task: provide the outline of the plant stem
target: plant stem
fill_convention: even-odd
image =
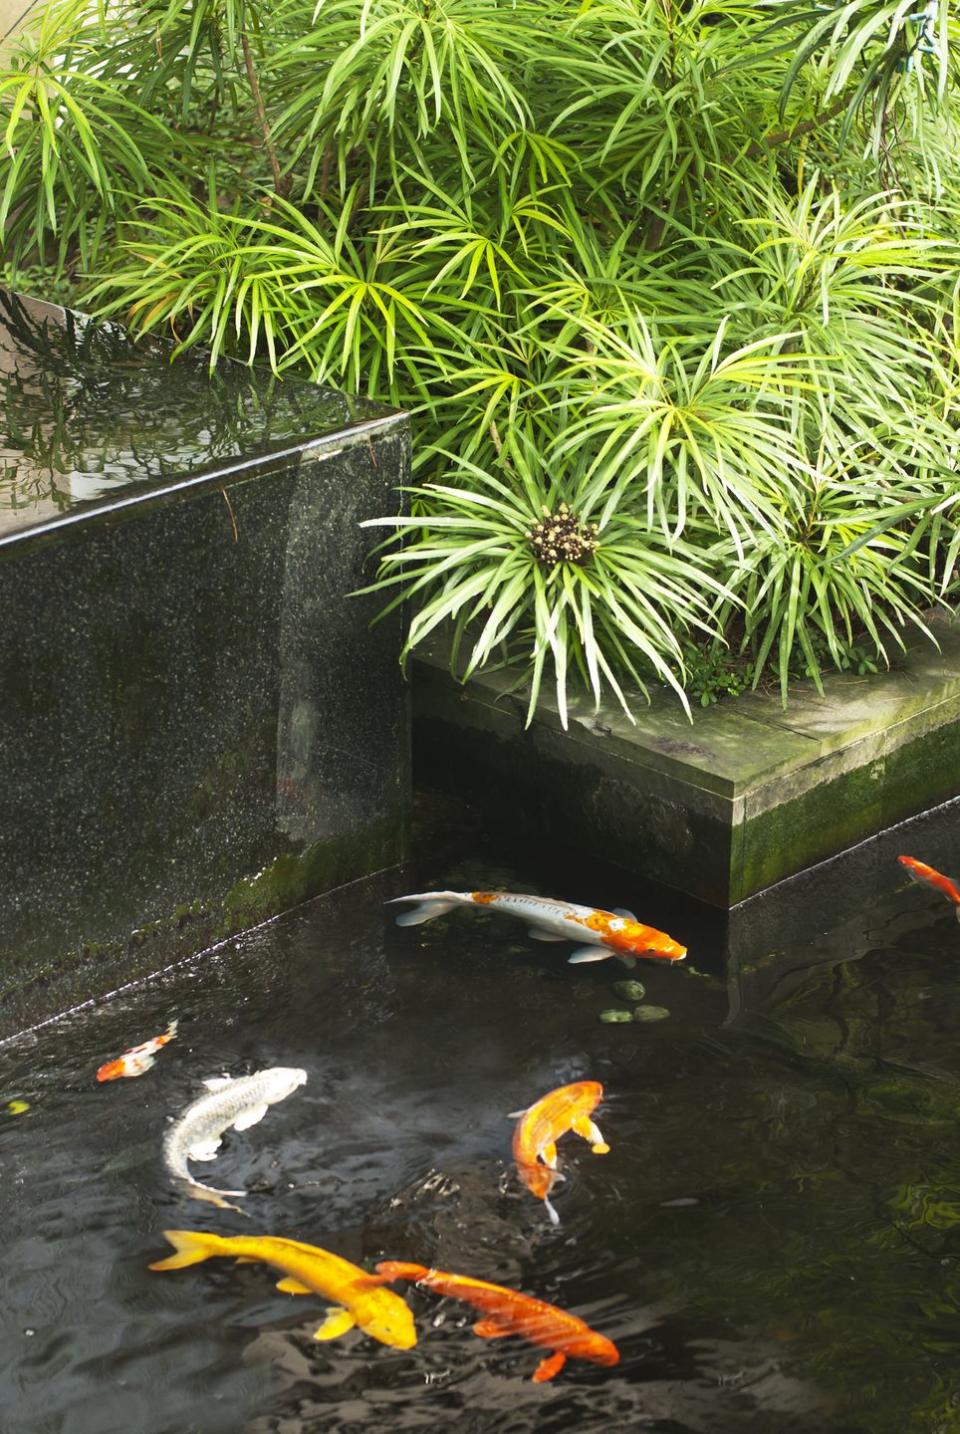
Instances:
[[[828,109],[808,120],[782,130],[769,133],[761,140],[752,142],[745,153],[749,160],[760,158],[763,154],[791,140],[806,135],[836,117],[846,107],[847,99],[839,99]]]
[[[286,185],[282,175],[276,152],[273,146],[269,124],[264,106],[247,34],[245,30],[241,30],[240,35],[247,75],[261,129],[264,147],[267,153],[273,177],[275,191],[279,194],[285,193]]]

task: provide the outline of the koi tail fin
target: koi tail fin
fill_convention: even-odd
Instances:
[[[164,1230],[163,1235],[174,1247],[175,1253],[165,1259],[153,1262],[147,1267],[153,1270],[175,1270],[199,1263],[223,1253],[222,1247],[230,1243],[222,1237],[197,1231],[173,1230]]]
[[[171,1020],[165,1034],[168,1041],[176,1038],[178,1031],[178,1019],[175,1018]]]
[[[219,1209],[232,1211],[247,1216],[247,1212],[224,1197],[231,1196],[242,1198],[247,1192],[240,1190],[220,1190],[192,1180],[182,1181],[182,1192],[190,1198],[212,1204]]]
[[[411,910],[406,911],[396,917],[396,924],[403,927],[412,926],[426,923],[446,914],[457,906],[470,904],[470,898],[459,893],[446,891],[413,894],[397,898],[385,904],[395,905],[407,902],[420,903]]]
[[[396,1261],[382,1261],[377,1263],[376,1268],[377,1273],[384,1277],[387,1282],[391,1282],[401,1279],[414,1282],[424,1279],[430,1272],[427,1267],[418,1264]]]

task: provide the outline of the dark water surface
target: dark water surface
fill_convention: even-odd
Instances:
[[[669,1008],[669,1020],[605,1025],[599,1013],[631,1004],[612,988],[628,974],[616,963],[570,968],[566,948],[530,942],[519,923],[482,911],[456,912],[426,928],[397,930],[383,912],[383,898],[430,885],[550,890],[542,872],[455,859],[349,887],[206,956],[0,1049],[0,1205],[4,1243],[0,1336],[0,1426],[5,1434],[243,1434],[442,1429],[478,1432],[649,1430],[662,1434],[933,1434],[960,1429],[960,1150],[960,929],[945,902],[892,876],[889,896],[871,902],[857,928],[772,953],[741,981],[721,979],[708,935],[682,968],[642,963],[647,1003]],[[220,1260],[163,1275],[145,1267],[165,1253],[164,1227],[282,1235],[316,1243],[369,1266],[378,1258],[408,1259],[512,1285],[576,1312],[618,1343],[623,1361],[610,1371],[571,1361],[551,1385],[529,1382],[542,1352],[519,1340],[479,1340],[467,1307],[408,1288],[421,1340],[412,1352],[387,1349],[355,1330],[332,1344],[311,1340],[325,1302],[277,1293],[274,1271]],[[200,1094],[202,1078],[278,1064],[306,1067],[309,1082],[247,1133],[228,1133],[218,1161],[193,1168],[211,1184],[248,1188],[249,1220],[177,1196],[159,1156],[166,1122]],[[515,1179],[507,1114],[560,1084],[586,1077],[601,1079],[609,1096],[598,1118],[612,1153],[597,1158],[574,1136],[562,1141],[557,1230]],[[144,1077],[98,1087],[92,1078],[99,1063],[163,1029],[176,1014],[181,1033]],[[570,890],[556,894],[620,905],[614,888]],[[682,907],[669,912],[671,933],[684,940]],[[13,1098],[30,1102],[26,1114],[1,1113]]]

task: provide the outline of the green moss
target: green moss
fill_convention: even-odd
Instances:
[[[731,873],[731,903],[740,901],[789,875],[833,855],[883,828],[882,807],[884,763],[883,757],[862,767],[853,769],[754,815],[745,812],[741,858]]]

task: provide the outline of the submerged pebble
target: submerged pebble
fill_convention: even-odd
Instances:
[[[600,1020],[607,1023],[631,1022],[634,1018],[634,1013],[629,1010],[619,1009],[608,1009],[600,1012]]]
[[[642,1001],[646,994],[644,985],[640,981],[632,980],[625,980],[614,983],[613,989],[626,999],[636,1002]]]
[[[644,1005],[636,1009],[632,1014],[632,1019],[641,1022],[655,1022],[669,1018],[670,1014],[668,1009],[660,1006]]]

